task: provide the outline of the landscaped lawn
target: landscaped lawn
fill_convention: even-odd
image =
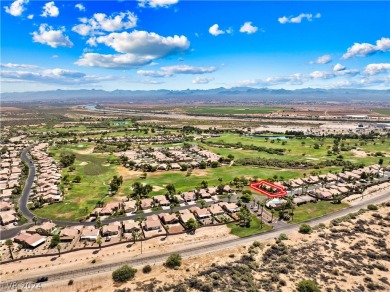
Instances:
[[[328,201],[319,201],[316,203],[310,203],[304,204],[294,209],[294,215],[293,219],[290,223],[298,223],[306,221],[327,214],[335,212],[339,210],[347,208],[349,205],[345,203],[337,204],[333,204],[332,202]]]
[[[310,161],[314,162],[318,161],[333,160],[338,156],[334,154],[328,155],[328,150],[332,148],[334,144],[334,138],[328,138],[322,139],[309,137],[302,139],[293,138],[286,140],[275,140],[272,144],[271,139],[267,140],[263,137],[249,136],[241,136],[237,134],[227,133],[219,137],[211,138],[207,140],[217,144],[222,143],[249,145],[260,146],[268,148],[281,148],[286,149],[284,155],[270,154],[265,152],[261,152],[253,150],[241,150],[229,148],[222,148],[210,146],[201,143],[201,145],[216,153],[226,156],[230,154],[234,155],[235,159],[246,158],[253,158],[260,157],[269,159],[273,158],[281,160],[300,161]],[[373,141],[371,140],[346,139],[341,141],[348,149],[354,147],[372,154],[379,152],[386,152],[390,153],[390,139],[378,138]],[[350,151],[339,151],[344,158],[344,160],[348,160],[354,163],[364,163],[365,165],[376,164],[380,158],[375,156],[358,157]],[[384,163],[390,163],[390,158],[384,157]],[[319,144],[319,149],[315,149],[315,144]],[[287,143],[282,146],[283,141]]]
[[[222,183],[226,184],[233,180],[233,178],[242,176],[251,177],[256,176],[260,178],[269,178],[275,175],[282,176],[286,179],[301,177],[304,171],[300,170],[296,170],[290,171],[274,169],[260,168],[245,166],[223,166],[225,167],[212,168],[208,168],[204,170],[194,170],[191,176],[186,176],[186,172],[178,171],[148,173],[146,179],[141,179],[137,178],[125,180],[120,190],[124,194],[131,192],[130,186],[136,181],[154,186],[157,186],[164,189],[157,191],[150,192],[150,196],[165,194],[166,192],[165,186],[172,183],[175,187],[177,192],[181,192],[193,190],[196,187],[200,187],[200,185],[203,180],[207,181],[209,186],[216,186],[220,184],[218,179],[222,177]]]
[[[87,154],[85,155],[76,153],[76,159],[74,165],[76,169],[72,172],[68,172],[68,168],[62,169],[62,176],[68,175],[71,181],[76,175],[80,175],[82,179],[80,183],[72,183],[64,188],[68,188],[65,192],[65,197],[63,202],[50,205],[34,210],[37,215],[42,217],[60,220],[78,220],[84,217],[92,211],[98,201],[103,199],[108,192],[109,184],[113,176],[117,174],[117,166],[107,164],[107,157],[91,154]],[[56,150],[51,152],[56,154],[55,158],[59,157],[60,150]],[[69,151],[69,147],[65,148]]]
[[[236,235],[236,236],[240,237],[244,237],[265,232],[271,230],[272,230],[272,226],[270,226],[264,223],[262,229],[261,227],[260,218],[259,220],[256,216],[252,215],[252,220],[250,226],[251,227],[244,227],[240,226],[238,222],[232,222],[227,224],[227,225],[231,230],[230,234]]]

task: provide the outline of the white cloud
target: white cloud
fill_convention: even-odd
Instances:
[[[374,54],[378,52],[386,52],[390,51],[390,38],[386,38],[382,37],[381,39],[376,41],[376,45],[374,45],[367,43],[354,43],[353,47],[348,48],[346,53],[343,55],[343,59],[348,59],[352,57],[357,56],[365,57],[365,56]]]
[[[138,70],[137,73],[138,74],[149,77],[168,77],[172,76],[176,74],[202,74],[215,72],[217,68],[213,66],[209,67],[196,67],[185,65],[178,65],[174,66],[171,66],[161,67],[160,70]]]
[[[352,76],[356,75],[360,73],[360,71],[356,69],[342,69],[344,70],[336,71],[334,72],[335,76],[344,76],[348,75]]]
[[[306,81],[307,77],[300,73],[296,73],[288,76],[270,77],[269,77],[264,80],[263,79],[259,79],[243,80],[232,84],[232,86],[236,87],[237,86],[269,86],[281,84],[297,85],[301,85],[302,84]]]
[[[16,16],[21,16],[24,11],[26,10],[25,5],[29,3],[29,0],[16,0],[8,7],[9,6],[4,6],[5,12],[11,15]]]
[[[192,83],[195,84],[207,84],[215,79],[211,77],[209,77],[197,76],[193,81],[192,79]]]
[[[60,46],[67,47],[73,47],[73,44],[68,37],[63,34],[65,30],[65,28],[61,28],[57,30],[55,30],[50,26],[46,24],[41,24],[39,28],[39,32],[34,32],[32,33],[33,37],[33,41],[39,43],[48,45],[54,48],[56,48]]]
[[[209,29],[209,33],[213,35],[213,36],[217,36],[221,34],[222,34],[226,33],[224,31],[219,29],[219,25],[217,24],[212,25]]]
[[[80,11],[85,11],[86,9],[84,5],[80,3],[79,3],[75,5],[75,9],[76,8]]]
[[[25,64],[6,63],[2,63],[0,66],[0,67],[5,68],[10,68],[15,69],[13,68],[26,69],[34,69],[39,68],[39,67],[35,65]]]
[[[31,20],[34,18],[34,14],[30,14],[26,17]]]
[[[310,64],[326,64],[332,61],[332,57],[329,55],[325,55],[318,57],[315,61],[311,61]]]
[[[334,77],[334,74],[330,72],[319,71],[315,71],[311,73],[310,72],[310,77],[314,79],[329,79]]]
[[[95,42],[108,46],[121,53],[129,53],[141,56],[146,56],[152,58],[159,58],[183,52],[189,49],[190,43],[185,36],[176,36],[178,35],[164,37],[152,32],[140,31],[135,30],[130,33],[126,32],[118,33],[114,33],[104,36],[97,37]]]
[[[370,78],[365,78],[350,80],[346,80],[336,81],[331,83],[327,85],[327,87],[332,88],[363,88],[375,86],[375,87],[380,86],[386,88],[389,86],[390,82],[390,76],[383,76],[385,77],[376,78],[368,77]]]
[[[139,4],[140,7],[150,7],[154,8],[161,7],[168,7],[171,5],[173,5],[179,2],[178,0],[137,0]]]
[[[322,14],[318,13],[313,16],[312,14],[308,14],[302,13],[297,16],[291,16],[287,17],[285,16],[278,18],[279,23],[283,24],[290,23],[301,23],[303,19],[307,19],[308,21],[312,21],[313,18],[320,18]]]
[[[252,22],[246,22],[241,26],[240,31],[242,33],[252,34],[258,31],[258,27],[252,25]]]
[[[18,71],[2,71],[2,77],[8,79],[23,80],[30,81],[34,81],[42,83],[59,83],[61,84],[66,83],[70,84],[77,83],[82,83],[84,78],[86,77],[86,74],[80,72],[62,69],[57,68],[55,69],[47,69],[40,72]]]
[[[111,32],[118,31],[124,29],[129,29],[135,27],[137,24],[137,16],[133,13],[129,11],[125,12],[115,13],[109,16],[103,13],[95,13],[91,19],[83,18],[79,18],[79,21],[82,23],[73,27],[71,30],[83,36],[92,35],[96,33],[101,34],[101,32]]]
[[[333,67],[333,71],[341,71],[346,69],[346,67],[338,63]]]
[[[54,2],[52,1],[53,2],[49,2],[44,5],[42,14],[40,15],[43,17],[57,17],[59,15],[59,11],[58,7],[56,7]]]
[[[376,64],[370,64],[366,66],[364,73],[370,75],[375,75],[381,73],[388,72],[386,71],[390,70],[390,63],[378,63]]]
[[[141,66],[146,65],[152,62],[154,58],[150,56],[140,56],[133,54],[128,53],[126,54],[108,54],[88,53],[84,53],[75,64],[80,66],[95,67],[115,69],[120,69],[137,68]]]

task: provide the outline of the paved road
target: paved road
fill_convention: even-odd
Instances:
[[[99,273],[106,273],[122,265],[127,264],[137,267],[148,264],[153,264],[163,262],[172,252],[153,255],[144,255],[109,264],[98,265],[82,269],[72,269],[71,271],[54,273],[48,273],[44,271],[32,278],[20,279],[21,275],[18,275],[18,281],[9,281],[1,283],[0,287],[0,291],[5,291],[16,290],[16,287],[21,287],[22,283],[30,282],[31,283],[35,282],[38,276],[48,276],[50,283],[91,275],[95,275]],[[255,240],[267,240],[278,236],[281,232],[288,233],[298,230],[300,224],[289,224],[264,233],[243,238],[228,239],[215,243],[207,243],[193,247],[184,247],[175,251],[180,253],[184,258],[208,253],[215,251],[242,245],[253,242]],[[314,225],[334,219],[357,211],[362,208],[364,208],[369,204],[378,204],[390,199],[390,190],[384,194],[377,196],[369,197],[354,205],[340,211],[307,221],[307,224]]]
[[[29,196],[36,172],[35,167],[32,161],[28,158],[27,154],[30,149],[31,148],[27,148],[23,150],[21,156],[22,160],[28,164],[29,170],[29,174],[26,180],[24,188],[21,196],[18,201],[18,205],[20,210],[25,218],[29,220],[29,222],[23,225],[15,227],[11,229],[5,230],[1,230],[0,235],[0,239],[5,239],[13,237],[17,235],[21,230],[29,228],[34,223],[30,223],[34,215],[28,208],[27,205]]]

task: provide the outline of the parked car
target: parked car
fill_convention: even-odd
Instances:
[[[48,281],[48,277],[47,276],[43,276],[38,278],[37,277],[36,283],[39,283]]]
[[[108,235],[105,239],[106,242],[111,240],[111,237],[109,236]]]

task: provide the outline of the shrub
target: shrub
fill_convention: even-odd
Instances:
[[[320,291],[316,283],[311,280],[301,280],[297,285],[297,290],[300,292],[318,292]]]
[[[149,265],[145,265],[147,266],[144,266],[142,270],[144,274],[145,273],[146,274],[151,272],[152,271],[152,267]]]
[[[125,265],[115,270],[112,274],[112,275],[114,282],[126,282],[129,280],[133,279],[137,271],[137,270],[127,265]]]
[[[281,233],[278,238],[280,240],[288,240],[288,236],[284,233]]]
[[[68,281],[68,285],[70,286],[73,285],[74,281],[73,279],[72,279]]]
[[[175,253],[169,256],[165,264],[167,267],[172,268],[178,267],[181,266],[182,261],[182,257],[179,254]]]
[[[299,232],[303,234],[310,234],[312,231],[312,227],[310,225],[306,224],[302,224],[299,229]]]
[[[378,207],[377,206],[373,204],[369,204],[367,207],[368,210],[378,210]]]
[[[93,264],[97,263],[96,262],[96,259],[94,259],[90,262]]]
[[[255,247],[261,247],[262,245],[263,244],[258,241],[255,241],[251,244]]]

